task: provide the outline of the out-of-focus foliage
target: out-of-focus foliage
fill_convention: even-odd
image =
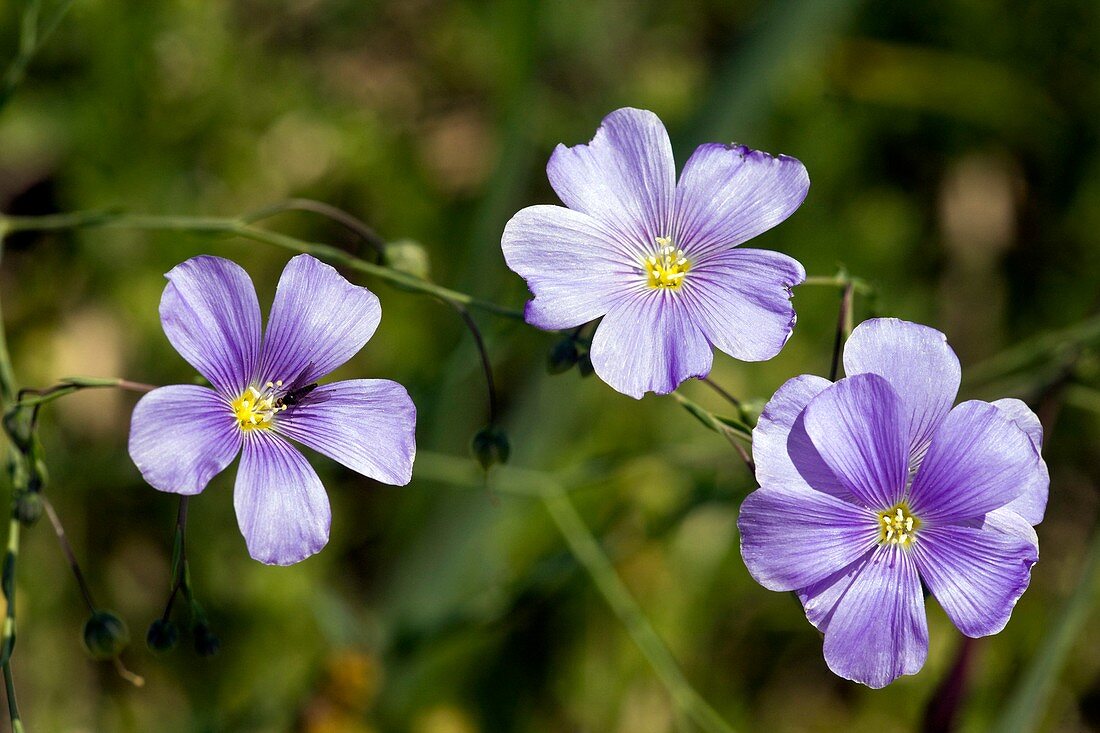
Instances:
[[[422,242],[437,282],[518,307],[527,292],[503,264],[498,241],[505,220],[522,205],[555,201],[542,169],[554,144],[586,142],[605,113],[625,105],[654,109],[669,125],[680,162],[702,141],[733,140],[802,159],[813,181],[805,206],[758,245],[791,253],[813,274],[831,275],[840,264],[878,285],[875,312],[929,323],[945,331],[967,367],[1030,335],[1079,321],[1095,309],[1100,275],[1100,4],[1090,0],[1053,3],[976,0],[727,2],[331,0],[78,0],[0,119],[0,202],[5,212],[27,214],[118,206],[149,213],[237,215],[295,195],[321,199],[356,213],[389,239]],[[687,730],[655,675],[567,551],[539,502],[420,479],[403,488],[383,487],[318,460],[333,503],[332,540],[323,553],[293,568],[267,568],[249,560],[232,513],[230,471],[191,504],[190,553],[195,587],[222,642],[219,656],[200,659],[185,640],[171,654],[155,655],[135,643],[126,662],[148,680],[140,691],[86,658],[80,644],[84,610],[48,526],[25,532],[18,579],[20,632],[14,665],[25,719],[34,731],[411,731],[418,733]],[[735,519],[752,479],[727,444],[668,399],[632,400],[574,372],[548,377],[545,362],[558,337],[478,314],[494,360],[514,465],[555,470],[592,462],[599,477],[575,493],[583,514],[693,684],[738,730],[910,731],[953,659],[961,637],[930,601],[931,651],[922,674],[874,692],[832,677],[796,599],[757,587],[739,559]],[[74,372],[167,384],[193,378],[161,334],[156,310],[165,270],[202,251],[241,261],[267,303],[287,254],[251,242],[113,231],[10,238],[0,276],[11,347],[22,384],[43,386]],[[53,497],[96,592],[142,637],[167,596],[175,499],[146,487],[124,453],[132,395],[98,390],[64,398],[43,411],[43,435]],[[1004,633],[977,644],[964,730],[987,730],[1076,583],[1098,510],[1097,414],[1067,403],[1046,449],[1054,482],[1031,587]],[[384,316],[378,334],[340,375],[388,377],[406,384],[419,408],[419,449],[463,456],[487,416],[476,352],[455,313],[430,300],[378,285]],[[760,401],[793,374],[827,372],[838,301],[834,290],[801,288],[796,333],[777,360],[749,365],[718,356],[713,377],[731,392]],[[1082,730],[1100,723],[1099,615],[1092,611],[1040,717],[1045,730]],[[346,232],[306,214],[283,214],[268,224],[316,241],[356,245]],[[1035,396],[1052,379],[1048,369],[966,396]],[[14,56],[21,2],[0,5],[0,50]],[[716,410],[723,405],[705,386],[687,385],[685,393]],[[1086,353],[1077,375],[1095,383],[1097,365]]]

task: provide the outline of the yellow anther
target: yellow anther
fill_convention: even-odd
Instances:
[[[274,391],[282,382],[268,382],[263,392],[251,386],[235,400],[230,403],[230,408],[241,430],[265,429],[269,428],[274,415],[287,408],[283,405],[279,404]]]
[[[657,237],[656,242],[659,248],[658,253],[649,256],[642,261],[645,266],[648,287],[655,288],[678,289],[682,284],[690,267],[690,262],[684,255],[682,250],[674,248],[670,237]]]
[[[889,510],[879,513],[880,543],[885,544],[896,544],[906,548],[912,542],[921,523],[917,517],[911,514],[907,504],[903,502]]]

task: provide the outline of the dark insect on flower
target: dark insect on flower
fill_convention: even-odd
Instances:
[[[275,406],[278,408],[294,406],[298,404],[309,394],[318,387],[318,383],[313,383],[289,391],[275,401]]]

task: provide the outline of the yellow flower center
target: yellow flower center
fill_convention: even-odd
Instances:
[[[659,247],[657,253],[646,258],[644,262],[647,278],[647,283],[650,288],[680,289],[691,263],[684,257],[683,251],[674,247],[670,237],[657,237],[656,242]]]
[[[230,404],[231,409],[241,430],[246,431],[257,429],[267,429],[271,427],[272,418],[279,412],[286,409],[286,405],[281,400],[275,397],[275,390],[282,387],[282,381],[268,382],[262,391],[251,385],[245,392]]]
[[[880,544],[895,544],[906,548],[914,539],[915,535],[921,524],[920,520],[911,513],[906,503],[902,502],[890,510],[879,513]]]

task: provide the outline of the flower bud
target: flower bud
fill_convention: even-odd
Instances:
[[[587,377],[594,373],[594,370],[589,353],[586,352],[578,358],[577,364],[578,370],[582,377]]]
[[[430,259],[427,252],[423,246],[417,242],[410,240],[399,240],[385,245],[383,252],[383,262],[388,267],[424,280],[430,280]]]
[[[36,491],[22,491],[17,494],[14,504],[13,512],[16,519],[25,527],[31,527],[39,520],[43,512],[43,506],[40,493]]]
[[[205,621],[200,621],[194,625],[192,630],[193,634],[194,648],[197,654],[204,657],[210,657],[216,655],[220,648],[220,640],[213,632],[209,626]]]
[[[554,345],[549,354],[547,365],[548,372],[553,375],[563,373],[567,371],[577,364],[579,356],[577,346],[572,336],[563,339]]]
[[[510,443],[506,434],[503,430],[493,425],[489,425],[478,431],[474,436],[471,442],[471,451],[486,472],[494,464],[507,462],[510,455]]]
[[[128,644],[130,639],[128,629],[124,621],[112,612],[99,610],[94,612],[84,625],[83,632],[83,638],[85,649],[94,660],[107,660],[118,656]]]
[[[179,629],[172,621],[161,618],[152,622],[147,631],[146,641],[148,648],[155,652],[166,652],[172,650],[177,644],[179,637]]]

